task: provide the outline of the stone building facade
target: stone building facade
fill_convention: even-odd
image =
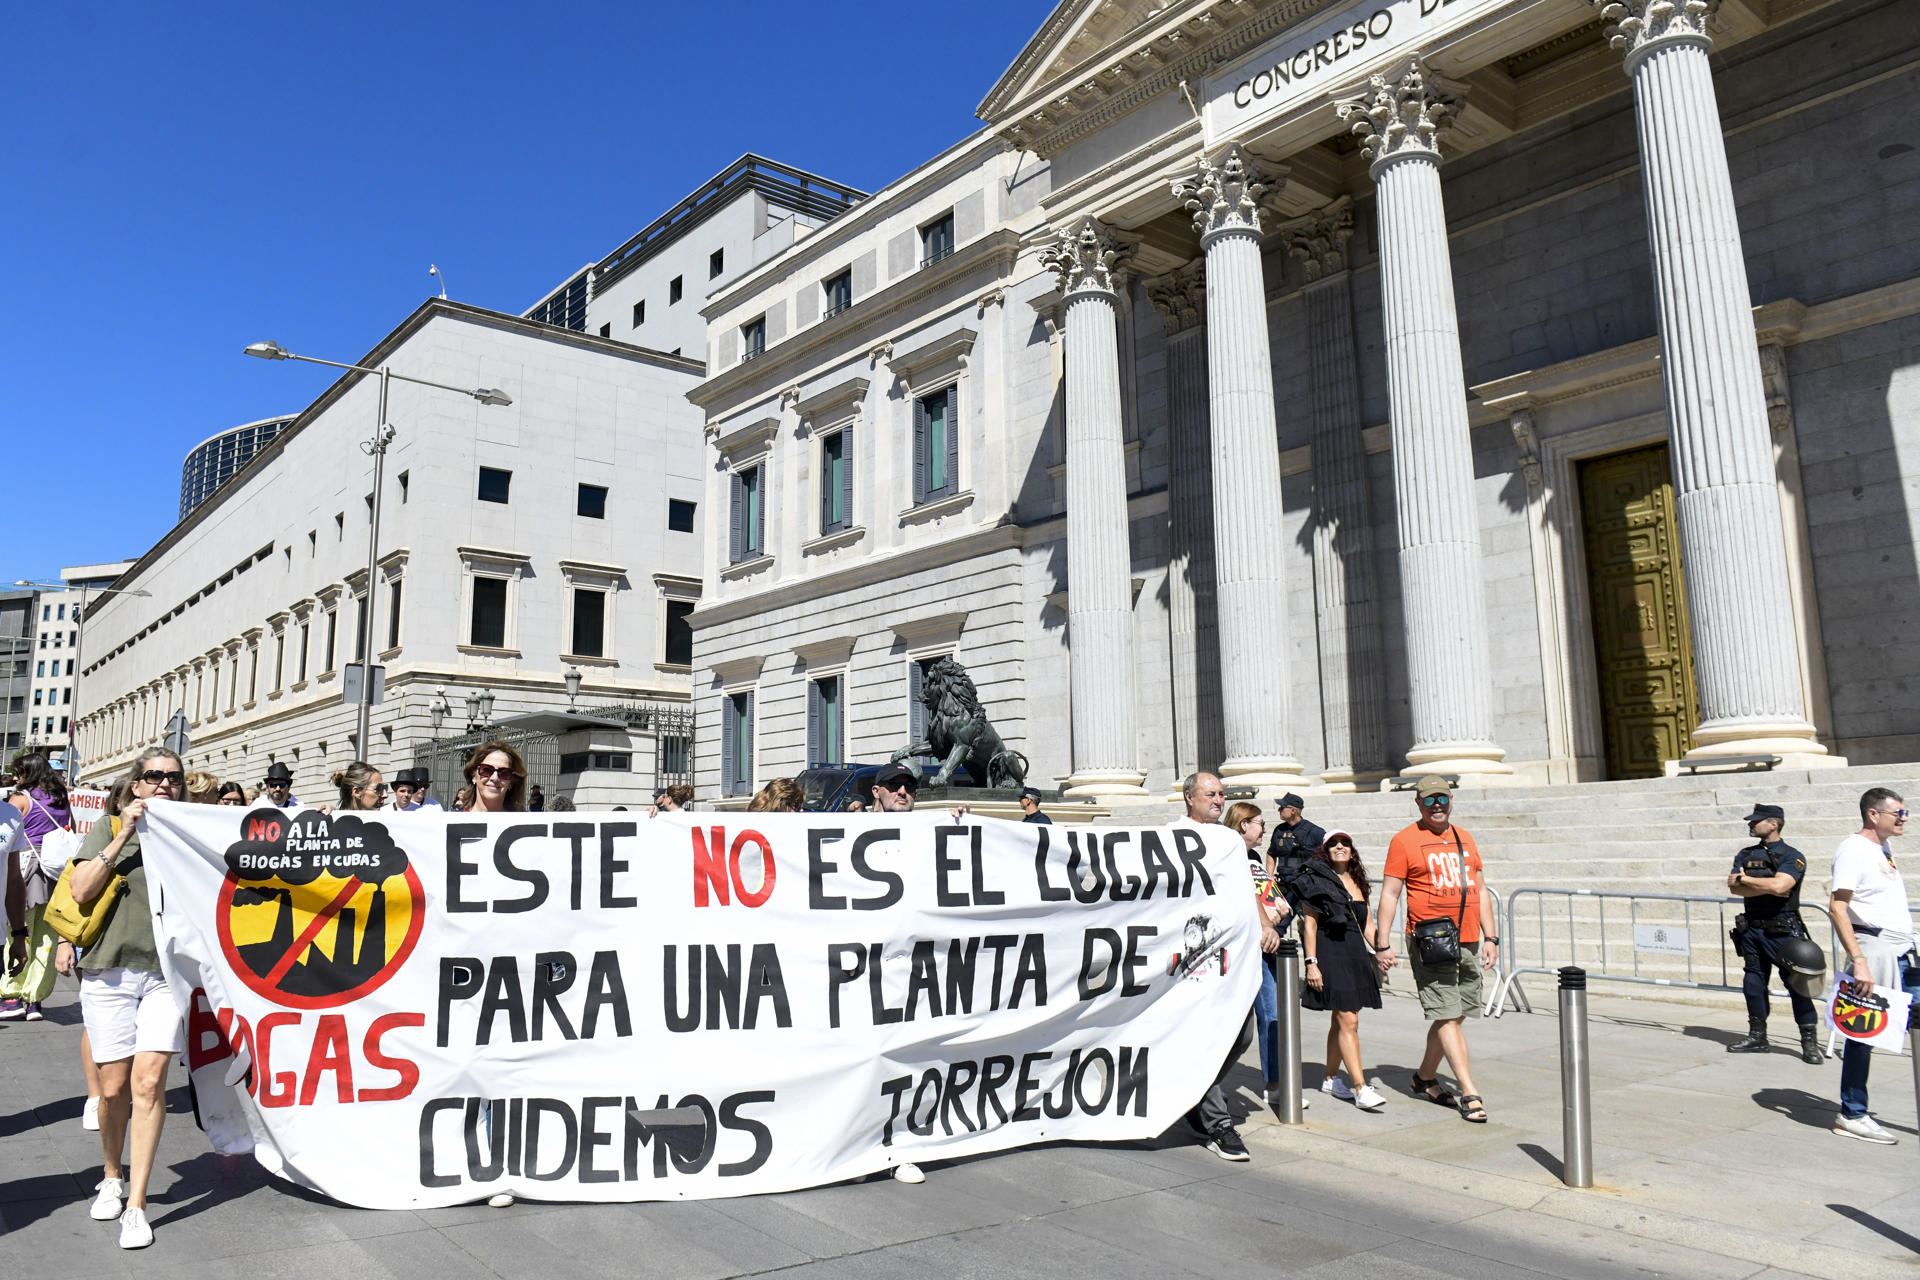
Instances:
[[[1684,758],[1772,754],[1797,765],[1920,757],[1920,572],[1920,273],[1919,30],[1896,0],[1178,0],[1172,4],[1064,0],[980,106],[987,127],[717,293],[708,303],[710,370],[692,396],[706,418],[706,592],[693,620],[702,789],[735,793],[821,758],[879,759],[909,739],[918,665],[949,651],[966,664],[1004,737],[1073,794],[1145,797],[1203,765],[1247,785],[1356,787],[1409,771],[1547,783],[1656,775]]]

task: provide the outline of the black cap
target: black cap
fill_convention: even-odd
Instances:
[[[1750,824],[1756,821],[1764,819],[1771,819],[1784,822],[1784,810],[1780,806],[1768,804],[1756,804],[1751,812],[1743,821]]]
[[[1296,793],[1289,792],[1281,796],[1278,801],[1278,807],[1292,807],[1304,809],[1304,799]]]
[[[908,780],[912,785],[909,789],[917,791],[919,780],[918,773],[908,764],[901,762],[894,762],[883,766],[875,776],[874,783],[876,788],[894,784],[903,779]]]
[[[284,762],[276,761],[269,765],[264,776],[266,782],[291,782],[293,776],[288,766]]]
[[[1019,794],[1019,800],[1031,799],[1038,803],[1041,799],[1041,793],[1036,789],[1032,787],[1023,787]]]

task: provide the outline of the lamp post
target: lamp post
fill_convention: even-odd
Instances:
[[[569,710],[573,710],[583,679],[582,674],[577,667],[568,667],[565,676],[565,685],[569,700]]]
[[[484,689],[468,694],[465,703],[469,731],[479,733],[490,727],[495,699],[495,695],[488,689]]]
[[[78,615],[75,620],[73,708],[69,718],[69,735],[66,750],[67,777],[69,786],[77,786],[78,760],[78,735],[77,726],[83,704],[80,694],[82,679],[84,675],[83,650],[85,626],[91,587],[83,581],[78,587],[81,597]],[[70,591],[74,589],[69,583],[46,583],[18,579],[14,586],[46,590]],[[150,598],[151,592],[135,589],[102,588],[98,595],[123,595]]]
[[[514,402],[504,392],[493,388],[461,388],[392,372],[388,365],[372,368],[295,354],[273,342],[255,342],[244,349],[244,354],[267,360],[293,360],[375,375],[379,378],[377,420],[373,435],[359,447],[373,458],[373,498],[369,530],[366,604],[361,617],[361,675],[356,723],[358,747],[363,758],[370,754],[370,721],[373,692],[373,665],[377,593],[378,544],[383,497],[384,457],[396,433],[387,420],[389,383],[398,380],[470,396],[486,406],[509,406]]]

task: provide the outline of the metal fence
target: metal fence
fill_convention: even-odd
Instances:
[[[522,757],[528,771],[526,790],[529,795],[536,784],[549,796],[560,795],[560,737],[552,732],[493,726],[415,745],[412,766],[430,770],[433,797],[448,806],[464,785],[463,766],[473,749],[486,741],[506,740]],[[623,721],[632,733],[651,736],[655,742],[653,790],[672,785],[692,785],[694,770],[694,715],[690,705],[632,702],[580,708],[580,715]]]

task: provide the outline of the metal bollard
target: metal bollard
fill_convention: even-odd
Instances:
[[[1909,1009],[1909,1054],[1913,1068],[1917,1112],[1920,1112],[1920,1010]]]
[[[1563,1104],[1563,1182],[1572,1188],[1592,1187],[1591,1104],[1586,989],[1587,975],[1584,969],[1570,966],[1559,969],[1559,1019]]]
[[[1301,1027],[1300,1002],[1303,980],[1299,944],[1290,937],[1284,937],[1276,953],[1278,984],[1278,1118],[1282,1124],[1301,1124],[1305,1120],[1302,1100],[1303,1078],[1300,1048]]]

